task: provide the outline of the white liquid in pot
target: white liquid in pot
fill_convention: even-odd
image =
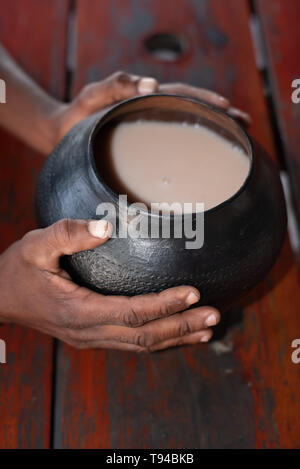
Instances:
[[[227,140],[204,126],[189,124],[173,123],[154,121],[137,121],[119,124],[113,131],[109,158],[111,167],[118,185],[119,193],[128,194],[131,201],[145,203],[149,208],[153,202],[166,202],[170,204],[174,202],[189,203],[204,202],[205,211],[216,206],[235,194],[243,184],[249,172],[250,161],[241,148],[232,144]]]

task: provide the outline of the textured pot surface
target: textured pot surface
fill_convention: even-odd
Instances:
[[[47,226],[62,218],[97,219],[96,210],[99,202],[111,202],[117,206],[117,197],[103,181],[95,166],[94,151],[101,152],[101,128],[117,116],[120,120],[130,114],[131,109],[142,113],[145,106],[153,119],[165,115],[166,119],[182,110],[193,116],[192,121],[202,122],[204,111],[207,116],[212,115],[230,132],[248,144],[252,154],[251,170],[247,179],[238,193],[226,202],[204,213],[204,243],[201,249],[185,249],[186,238],[152,239],[113,238],[98,248],[63,258],[64,266],[76,281],[102,293],[131,295],[160,290],[182,284],[195,285],[201,292],[201,304],[210,304],[223,308],[260,281],[266,274],[278,256],[286,229],[286,212],[282,189],[278,172],[271,160],[256,142],[251,141],[234,121],[223,113],[194,100],[172,96],[150,96],[130,100],[114,107],[111,111],[100,115],[94,115],[75,126],[56,147],[47,160],[40,177],[36,195],[37,216],[40,226]],[[164,114],[160,110],[169,112]]]

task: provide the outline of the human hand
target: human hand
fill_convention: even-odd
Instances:
[[[220,108],[228,113],[230,116],[239,120],[247,127],[251,124],[251,118],[249,114],[241,110],[231,106],[230,100],[217,93],[207,89],[197,87],[182,83],[165,83],[160,85],[159,86],[159,92],[170,94],[177,94],[186,96],[198,99]]]
[[[158,83],[154,78],[135,75],[119,71],[100,81],[89,84],[83,87],[79,94],[69,103],[60,103],[55,109],[50,118],[50,122],[54,130],[55,144],[78,122],[92,114],[108,107],[123,100],[128,99],[135,96],[154,93],[158,91]]]
[[[64,103],[51,96],[44,90],[17,65],[9,54],[0,44],[0,76],[6,81],[10,98],[5,106],[1,107],[0,120],[0,125],[36,150],[44,154],[49,154],[58,142],[75,124],[92,114],[102,110],[120,101],[139,95],[155,93],[162,93],[179,94],[194,97],[220,107],[236,118],[242,120],[244,124],[249,125],[250,117],[245,113],[232,107],[227,99],[211,91],[180,83],[170,83],[159,85],[155,78],[132,75],[122,72],[116,72],[103,80],[86,85],[76,97],[69,103]]]
[[[112,225],[107,221],[62,220],[47,228],[31,231],[5,251],[0,257],[0,321],[19,324],[33,328],[58,338],[78,348],[106,348],[140,352],[157,350],[184,344],[192,344],[208,341],[212,335],[211,327],[219,322],[220,314],[214,307],[198,307],[186,310],[190,305],[198,302],[200,295],[196,288],[188,286],[175,287],[162,292],[132,297],[118,296],[106,296],[76,285],[59,265],[60,256],[94,248],[106,242],[112,233]]]
[[[230,101],[217,93],[209,90],[181,83],[167,83],[159,85],[157,81],[151,77],[144,77],[128,74],[120,71],[111,75],[104,80],[86,85],[77,96],[68,104],[60,103],[55,109],[50,118],[54,131],[54,143],[57,143],[76,123],[92,114],[123,100],[128,99],[135,96],[154,93],[178,94],[196,98],[216,106],[228,112],[231,116],[240,120],[247,126],[251,124],[251,119],[248,114],[231,106]]]

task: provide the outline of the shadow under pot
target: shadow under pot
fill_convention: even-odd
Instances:
[[[286,212],[282,188],[278,172],[274,164],[264,151],[242,128],[239,124],[225,113],[209,105],[190,98],[172,95],[148,95],[127,100],[102,113],[91,116],[73,127],[59,143],[48,158],[39,178],[36,196],[37,215],[40,226],[45,227],[63,218],[90,219],[99,219],[99,204],[107,203],[115,208],[117,216],[114,236],[103,245],[93,249],[62,258],[63,266],[77,283],[105,294],[132,295],[160,291],[167,288],[183,284],[195,286],[201,293],[200,304],[208,304],[224,309],[263,279],[278,256],[286,230]],[[240,189],[228,199],[203,213],[190,213],[179,219],[181,223],[191,223],[200,240],[203,233],[203,246],[187,250],[188,237],[177,237],[178,215],[168,215],[141,210],[139,215],[144,227],[153,224],[161,230],[163,222],[170,221],[170,238],[142,236],[140,237],[119,237],[125,208],[120,206],[117,184],[109,177],[110,172],[107,164],[112,130],[121,122],[142,121],[183,122],[207,127],[243,150],[249,159],[249,172]]]

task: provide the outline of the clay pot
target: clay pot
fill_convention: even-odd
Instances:
[[[105,170],[105,155],[108,149],[110,129],[120,121],[140,119],[155,119],[199,123],[213,129],[244,149],[250,160],[250,172],[241,189],[232,197],[204,213],[204,245],[199,249],[186,249],[186,238],[174,238],[172,231],[170,239],[158,238],[113,238],[98,248],[64,257],[62,261],[65,269],[71,274],[75,281],[92,289],[107,294],[132,295],[162,290],[176,285],[187,284],[196,286],[201,292],[200,303],[214,305],[223,309],[259,282],[268,272],[279,253],[286,229],[286,212],[282,188],[278,172],[274,164],[264,151],[242,128],[238,123],[223,112],[211,106],[190,98],[166,95],[150,95],[125,101],[100,114],[91,116],[78,124],[61,140],[47,160],[40,176],[36,197],[37,215],[40,226],[45,227],[62,218],[97,219],[96,210],[99,203],[110,202],[118,209],[118,195],[113,189]],[[162,222],[164,215],[152,215],[147,212],[141,213],[150,223],[154,216]],[[190,215],[195,225],[196,217],[195,213]]]

